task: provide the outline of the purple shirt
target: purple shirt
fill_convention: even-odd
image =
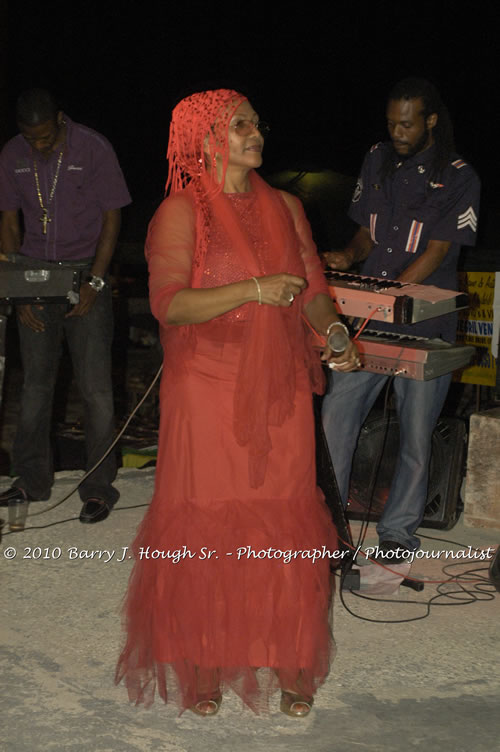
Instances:
[[[47,160],[36,153],[20,134],[6,144],[0,155],[0,211],[23,210],[25,233],[20,252],[31,257],[50,261],[86,259],[94,257],[97,243],[102,227],[102,211],[121,208],[131,202],[127,187],[113,148],[103,136],[89,128],[73,122],[65,114],[66,128],[66,139],[56,187],[51,202],[49,196],[52,188],[60,151],[57,147]],[[42,212],[37,193],[34,168],[35,157],[43,203],[51,220],[47,225],[47,233],[43,235]]]

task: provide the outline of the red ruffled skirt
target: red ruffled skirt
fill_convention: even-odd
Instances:
[[[263,487],[251,489],[248,479],[248,451],[237,444],[232,429],[233,397],[239,358],[238,344],[202,341],[182,378],[164,378],[161,389],[161,421],[155,494],[133,544],[135,561],[125,604],[127,640],[118,663],[116,681],[125,680],[131,701],[151,704],[156,689],[165,701],[175,700],[182,710],[214,695],[216,688],[233,688],[256,713],[267,708],[268,695],[279,686],[311,696],[328,674],[333,645],[329,620],[332,584],[328,552],[336,551],[336,533],[320,491],[316,488],[314,431],[311,396],[305,371],[298,370],[294,415],[280,427],[271,427],[272,448]]]

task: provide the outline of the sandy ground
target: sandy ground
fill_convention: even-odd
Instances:
[[[2,698],[0,749],[9,752],[178,752],[250,750],[381,751],[417,750],[460,752],[500,750],[500,638],[500,595],[489,586],[472,583],[485,576],[487,561],[467,560],[454,571],[476,570],[464,588],[477,594],[467,596],[456,584],[445,586],[457,594],[446,599],[439,598],[426,617],[428,601],[437,594],[437,584],[428,584],[420,594],[402,587],[386,603],[380,595],[373,602],[346,593],[344,602],[357,616],[383,621],[379,623],[358,619],[347,611],[336,595],[334,606],[334,630],[338,652],[325,686],[319,691],[313,710],[307,719],[291,719],[278,712],[278,696],[270,716],[256,716],[232,694],[226,696],[218,716],[204,720],[188,712],[179,717],[176,710],[158,701],[148,710],[128,705],[125,688],[113,686],[113,673],[122,640],[119,611],[132,563],[122,550],[130,544],[145,508],[132,508],[150,501],[155,470],[121,470],[117,484],[122,498],[107,521],[89,527],[78,522],[80,503],[77,495],[50,512],[29,519],[32,525],[67,522],[4,536],[0,546],[1,586],[1,669]],[[499,532],[464,528],[461,520],[451,532],[423,529],[419,533],[442,538],[447,542],[423,539],[423,551],[459,551],[460,545],[485,547],[498,545]],[[413,563],[410,576],[443,581],[444,554],[439,559],[423,558]],[[50,502],[32,504],[29,512],[42,511],[73,487],[79,473],[59,473]],[[0,490],[11,485],[6,477],[0,479]],[[367,543],[377,540],[371,525]],[[386,623],[414,618],[409,623]],[[360,524],[354,523],[354,537]]]

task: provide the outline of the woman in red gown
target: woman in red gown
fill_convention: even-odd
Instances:
[[[151,220],[146,246],[152,311],[160,323],[164,357],[158,461],[154,496],[134,543],[135,562],[125,607],[127,640],[117,667],[117,682],[124,677],[131,699],[149,704],[156,688],[165,701],[172,699],[203,716],[217,713],[224,689],[232,687],[255,712],[266,708],[269,694],[278,687],[282,688],[281,711],[297,716],[309,713],[315,691],[327,676],[333,645],[329,623],[331,589],[328,552],[336,549],[336,534],[315,478],[315,453],[311,390],[322,386],[320,360],[310,346],[304,318],[323,336],[340,324],[326,288],[320,264],[300,202],[289,194],[270,188],[255,172],[262,162],[264,125],[245,97],[229,89],[197,93],[181,101],[173,111],[168,152],[170,193]],[[355,346],[351,343],[335,363],[340,370],[354,370],[358,361]],[[322,359],[334,361],[328,347]]]

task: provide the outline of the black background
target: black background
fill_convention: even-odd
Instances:
[[[166,175],[165,157],[170,109],[177,98],[200,84],[231,86],[247,93],[260,116],[273,126],[265,154],[265,172],[284,167],[307,169],[329,168],[355,177],[366,149],[373,143],[385,138],[385,102],[388,91],[402,76],[413,75],[428,77],[438,86],[454,120],[457,151],[477,169],[483,183],[480,243],[491,248],[498,243],[498,119],[498,14],[496,2],[480,2],[460,9],[457,2],[405,3],[306,3],[285,6],[251,2],[211,3],[128,2],[100,4],[75,2],[10,3],[7,21],[7,48],[5,77],[8,99],[7,137],[17,132],[12,113],[17,93],[26,88],[43,85],[56,93],[69,116],[104,133],[114,145],[135,202],[124,225],[130,240],[141,240],[147,219],[161,198]]]

